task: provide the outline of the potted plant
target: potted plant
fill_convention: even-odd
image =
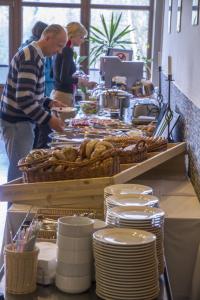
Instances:
[[[119,29],[120,22],[122,17],[122,13],[116,16],[113,12],[109,21],[106,21],[104,16],[102,13],[100,16],[102,28],[100,29],[94,26],[91,26],[89,39],[92,44],[91,50],[90,53],[90,65],[97,62],[96,61],[103,53],[104,55],[108,54],[110,48],[121,48],[125,49],[125,46],[128,45],[132,44],[131,40],[127,37],[128,34],[135,30],[129,25],[127,26],[122,29]]]

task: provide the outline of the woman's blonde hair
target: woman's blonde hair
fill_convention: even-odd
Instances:
[[[75,22],[71,22],[67,24],[66,27],[68,38],[68,39],[78,36],[82,36],[86,37],[88,34],[88,33],[85,27],[81,23]]]

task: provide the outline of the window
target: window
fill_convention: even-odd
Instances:
[[[133,43],[131,46],[134,54],[134,58],[138,58],[138,54],[150,58],[152,33],[153,15],[154,0],[71,0],[0,0],[0,65],[8,64],[22,42],[29,38],[31,34],[31,30],[36,21],[40,20],[48,24],[53,23],[57,23],[61,25],[65,25],[69,22],[74,21],[80,21],[89,29],[91,24],[95,26],[99,26],[99,19],[100,13],[103,13],[107,19],[111,15],[112,11],[118,13],[122,12],[123,13],[121,25],[123,27],[130,24],[136,30],[129,35],[129,37]],[[82,47],[80,53],[89,57],[89,51],[90,47],[89,43],[85,43]],[[86,61],[84,66],[86,69]]]
[[[0,84],[5,82],[6,78],[7,71],[9,62],[9,6],[2,6],[4,5],[0,6]]]
[[[30,37],[32,28],[35,23],[40,20],[48,24],[55,23],[64,26],[68,23],[74,21],[74,20],[79,21],[80,21],[80,9],[78,8],[53,8],[47,7],[49,8],[43,7],[23,7],[23,36],[22,40],[24,41],[28,39]]]
[[[54,3],[58,4],[62,3],[66,4],[67,3],[73,4],[82,2],[80,1],[82,0],[39,0],[35,1],[31,0],[23,0],[23,2],[35,2],[39,3],[37,2],[44,3]]]
[[[98,4],[102,3],[100,4],[113,5],[123,5],[136,6],[134,5],[143,6],[149,6],[150,4],[150,0],[108,0],[110,1],[105,0],[101,1],[97,0],[91,0],[91,3],[94,4]]]
[[[148,40],[148,32],[149,12],[147,11],[140,11],[128,10],[124,10],[122,14],[121,23],[120,21],[119,31],[126,27],[126,26],[130,25],[130,28],[132,28],[135,30],[129,34],[125,39],[129,39],[132,43],[131,45],[127,45],[126,48],[131,48],[133,51],[133,58],[137,60],[137,56],[140,52],[140,56],[147,56]],[[102,23],[101,25],[100,15],[103,14],[106,20],[110,20],[111,18],[111,14],[114,13],[115,15],[119,15],[122,12],[118,10],[95,9],[91,9],[91,25],[92,25],[99,28],[97,29],[101,29]]]
[[[9,6],[0,6],[0,64],[3,65],[8,65],[9,61]]]

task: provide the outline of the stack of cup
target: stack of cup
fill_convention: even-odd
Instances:
[[[58,245],[57,256],[56,286],[64,292],[71,293],[75,294],[83,292],[90,288],[91,284],[91,274],[92,252],[92,239],[93,225],[94,221],[86,217],[75,216],[71,217],[63,217],[58,220],[58,224],[57,245]]]

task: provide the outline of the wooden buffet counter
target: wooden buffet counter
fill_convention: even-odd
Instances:
[[[174,164],[170,164],[170,161],[181,155],[183,165],[184,163],[184,156],[186,149],[186,143],[178,143],[174,144],[168,144],[167,150],[160,152],[152,152],[148,154],[150,156],[145,161],[128,165],[121,165],[121,171],[117,174],[111,177],[107,177],[84,179],[67,180],[46,182],[27,183],[23,183],[21,178],[0,186],[0,200],[21,204],[28,204],[39,207],[65,207],[70,209],[74,208],[79,209],[92,209],[96,211],[96,216],[99,218],[103,218],[103,205],[104,201],[103,196],[105,187],[113,184],[124,183],[128,182],[152,169],[167,162],[167,172],[174,168]],[[177,169],[181,168],[181,164],[177,165]]]

